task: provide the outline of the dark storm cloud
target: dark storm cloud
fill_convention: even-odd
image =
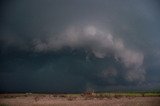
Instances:
[[[94,26],[89,26],[81,28],[80,27],[76,28],[76,26],[75,26],[68,29],[63,33],[65,34],[60,35],[57,37],[50,37],[43,42],[44,41],[38,40],[34,41],[34,47],[36,51],[41,52],[45,51],[46,52],[50,50],[56,51],[61,49],[64,47],[68,47],[74,50],[74,49],[79,48],[85,48],[87,52],[88,51],[91,52],[98,58],[104,58],[108,55],[110,54],[114,56],[113,57],[117,59],[117,62],[122,62],[125,66],[127,68],[128,72],[126,70],[127,76],[126,74],[126,79],[131,80],[129,81],[136,80],[144,80],[145,78],[144,76],[145,72],[142,65],[143,63],[143,58],[144,58],[142,53],[132,50],[129,49],[125,47],[122,40],[113,38],[113,36],[108,32],[104,32],[95,28]]]
[[[153,88],[159,87],[160,79],[158,78],[159,72],[159,63],[160,54],[159,56],[160,47],[159,38],[160,16],[159,12],[160,6],[159,2],[155,0],[144,0],[140,1],[126,0],[120,1],[102,0],[98,1],[94,0],[66,0],[47,0],[45,1],[41,0],[27,1],[23,0],[19,1],[5,1],[1,3],[0,28],[0,51],[1,62],[0,60],[1,91],[9,90],[10,91],[18,89],[22,91],[28,89],[35,91],[45,90],[52,91],[64,91],[77,89],[79,91],[86,89],[94,88],[98,90],[102,90],[109,89],[108,86],[124,86],[129,87],[131,84],[144,86],[144,84],[156,83]],[[13,90],[9,87],[13,85]],[[16,87],[21,84],[21,87]]]

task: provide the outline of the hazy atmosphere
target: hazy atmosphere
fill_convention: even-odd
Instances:
[[[104,91],[116,91],[139,90],[160,90],[160,0],[11,0],[1,0],[0,5],[0,92],[83,92],[87,90]]]

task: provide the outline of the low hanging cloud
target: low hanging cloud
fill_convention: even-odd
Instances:
[[[95,57],[102,59],[110,55],[111,55],[119,62],[123,64],[126,69],[125,75],[124,76],[126,80],[131,82],[136,81],[140,81],[140,82],[145,80],[145,71],[143,65],[144,56],[142,52],[131,49],[127,47],[124,43],[123,39],[114,37],[110,32],[104,31],[94,26],[90,25],[91,26],[86,26],[82,27],[78,26],[72,26],[68,28],[62,33],[56,36],[51,36],[45,39],[34,39],[32,43],[34,47],[34,51],[39,52],[57,51],[67,47],[71,48],[73,50],[80,48],[84,48],[85,50],[89,51],[94,54]]]
[[[63,91],[65,87],[68,90],[82,90],[86,84],[86,88],[95,88],[100,91],[102,90],[115,89],[120,90],[122,88],[118,86],[126,86],[127,89],[130,89],[130,85],[134,88],[140,89],[140,86],[134,86],[138,84],[142,86],[145,85],[142,89],[148,89],[153,88],[160,89],[160,79],[159,77],[160,73],[160,57],[159,53],[160,49],[160,33],[159,29],[160,25],[160,21],[159,2],[155,0],[126,0],[122,1],[100,0],[95,1],[87,0],[70,0],[66,2],[66,0],[34,0],[30,1],[22,0],[13,2],[5,1],[1,3],[0,34],[0,71],[0,92],[4,88],[7,92],[9,91],[20,90],[19,86],[23,89],[30,87],[29,89],[37,91],[38,89],[51,91],[56,89],[59,91]]]

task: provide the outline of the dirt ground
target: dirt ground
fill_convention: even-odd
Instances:
[[[42,95],[35,94],[37,95],[30,94],[20,95],[13,94],[15,95],[10,95],[0,94],[0,106],[160,106],[160,97],[121,97],[115,98],[117,97],[105,98],[107,97],[103,98],[85,97],[81,96],[69,96],[61,95],[57,96],[48,94]]]

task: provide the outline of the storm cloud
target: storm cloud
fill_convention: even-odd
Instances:
[[[102,0],[98,1],[94,0],[81,1],[75,0],[67,0],[53,1],[49,0],[45,1],[41,0],[39,1],[33,0],[35,1],[16,0],[18,1],[4,1],[1,3],[0,34],[0,80],[0,91],[60,91],[81,91],[87,89],[94,89],[98,91],[116,89],[141,89],[157,89],[160,87],[159,70],[160,46],[159,40],[160,14],[159,15],[160,3],[156,0],[151,1],[149,0],[136,1],[126,0],[120,1]]]
[[[143,55],[141,52],[137,52],[133,50],[131,50],[125,47],[123,42],[119,37],[118,39],[114,38],[113,37],[109,32],[104,32],[98,29],[93,26],[81,27],[83,28],[74,26],[66,30],[63,34],[59,35],[56,37],[52,37],[48,38],[45,40],[34,40],[33,44],[34,46],[35,51],[39,52],[56,51],[61,49],[64,47],[69,47],[73,50],[77,48],[85,48],[86,51],[90,51],[91,52],[98,58],[104,58],[108,55],[113,55],[114,58],[118,61],[123,63],[127,69],[126,72],[126,79],[131,80],[129,81],[136,80],[144,80],[145,78],[145,72],[142,65],[143,65]]]

